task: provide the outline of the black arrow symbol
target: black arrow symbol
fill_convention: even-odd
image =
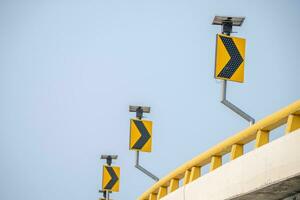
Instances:
[[[237,70],[244,60],[241,55],[236,46],[232,38],[228,37],[220,36],[221,39],[226,49],[230,56],[230,59],[225,66],[218,75],[218,77],[221,77],[230,79],[235,72]]]
[[[133,149],[142,149],[143,147],[151,137],[151,136],[148,131],[144,125],[142,121],[137,120],[133,120],[134,123],[138,129],[141,135],[141,136],[138,140],[133,146]]]
[[[109,174],[111,178],[110,180],[104,188],[104,189],[109,190],[111,190],[116,183],[117,183],[118,179],[119,179],[117,175],[112,167],[105,166],[105,167]]]

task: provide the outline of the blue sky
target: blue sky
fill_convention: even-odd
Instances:
[[[213,78],[214,66],[215,34],[220,32],[220,27],[211,25],[214,15],[223,15],[246,16],[245,24],[240,28],[235,28],[236,35],[247,39],[244,84],[229,83],[228,98],[241,107],[256,119],[260,119],[300,98],[299,85],[300,19],[300,2],[295,0],[266,1],[256,0],[247,1],[235,0],[221,1],[177,0],[173,1],[155,0],[149,1],[144,0],[30,1],[9,1],[1,0],[0,5],[0,152],[0,199],[9,200],[98,199],[103,161],[98,160],[101,154],[119,154],[119,159],[114,164],[121,166],[121,191],[112,195],[112,199],[134,200],[154,182],[134,168],[134,152],[128,151],[129,127],[129,119],[135,115],[128,113],[128,104],[139,104],[152,106],[152,112],[146,117],[154,121],[153,136],[153,153],[140,155],[142,164],[160,178],[178,166],[226,138],[247,127],[248,123],[219,104],[221,83]]]

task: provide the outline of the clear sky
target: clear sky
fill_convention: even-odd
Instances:
[[[221,83],[213,78],[215,45],[215,34],[220,32],[220,27],[211,25],[214,15],[223,15],[246,16],[245,24],[240,28],[235,28],[236,35],[247,39],[245,74],[245,84],[229,83],[228,97],[232,102],[241,107],[256,119],[260,119],[300,98],[299,82],[300,68],[299,54],[300,50],[300,1],[294,0],[267,1],[257,0],[229,0],[225,1],[175,0],[95,0],[76,1],[54,0],[49,1],[1,0],[0,5],[0,184],[0,200],[95,200],[99,198],[98,190],[101,186],[102,162],[99,158],[101,154],[119,154],[119,159],[114,164],[121,166],[121,181],[120,192],[112,195],[113,200],[134,200],[154,182],[134,168],[134,152],[128,151],[129,129],[129,119],[135,115],[128,113],[128,104],[140,104],[152,106],[152,112],[146,117],[154,121],[153,138],[153,152],[149,154],[145,153],[141,155],[141,163],[160,178],[164,175],[205,150],[248,126],[248,123],[219,103]]]

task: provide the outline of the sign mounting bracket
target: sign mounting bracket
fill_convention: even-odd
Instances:
[[[139,151],[136,151],[136,160],[135,167],[139,170],[145,174],[149,177],[153,179],[153,180],[157,182],[158,180],[159,182],[159,178],[149,171],[143,167],[139,164]]]
[[[255,123],[255,119],[246,113],[235,105],[229,101],[228,101],[226,97],[227,89],[227,80],[222,80],[222,86],[221,103],[224,105],[243,118],[250,123],[250,126],[254,124]]]

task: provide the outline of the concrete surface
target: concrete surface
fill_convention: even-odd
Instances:
[[[295,195],[292,195],[292,196],[282,199],[285,200],[300,200],[300,193],[299,193]]]
[[[205,175],[191,183],[179,189],[163,198],[163,200],[236,200],[265,200],[267,199],[274,200],[287,198],[284,200],[297,200],[298,196],[292,197],[290,196],[299,193],[300,189],[300,130],[297,131],[273,141],[270,143],[250,152],[235,160],[227,163],[214,171]]]

